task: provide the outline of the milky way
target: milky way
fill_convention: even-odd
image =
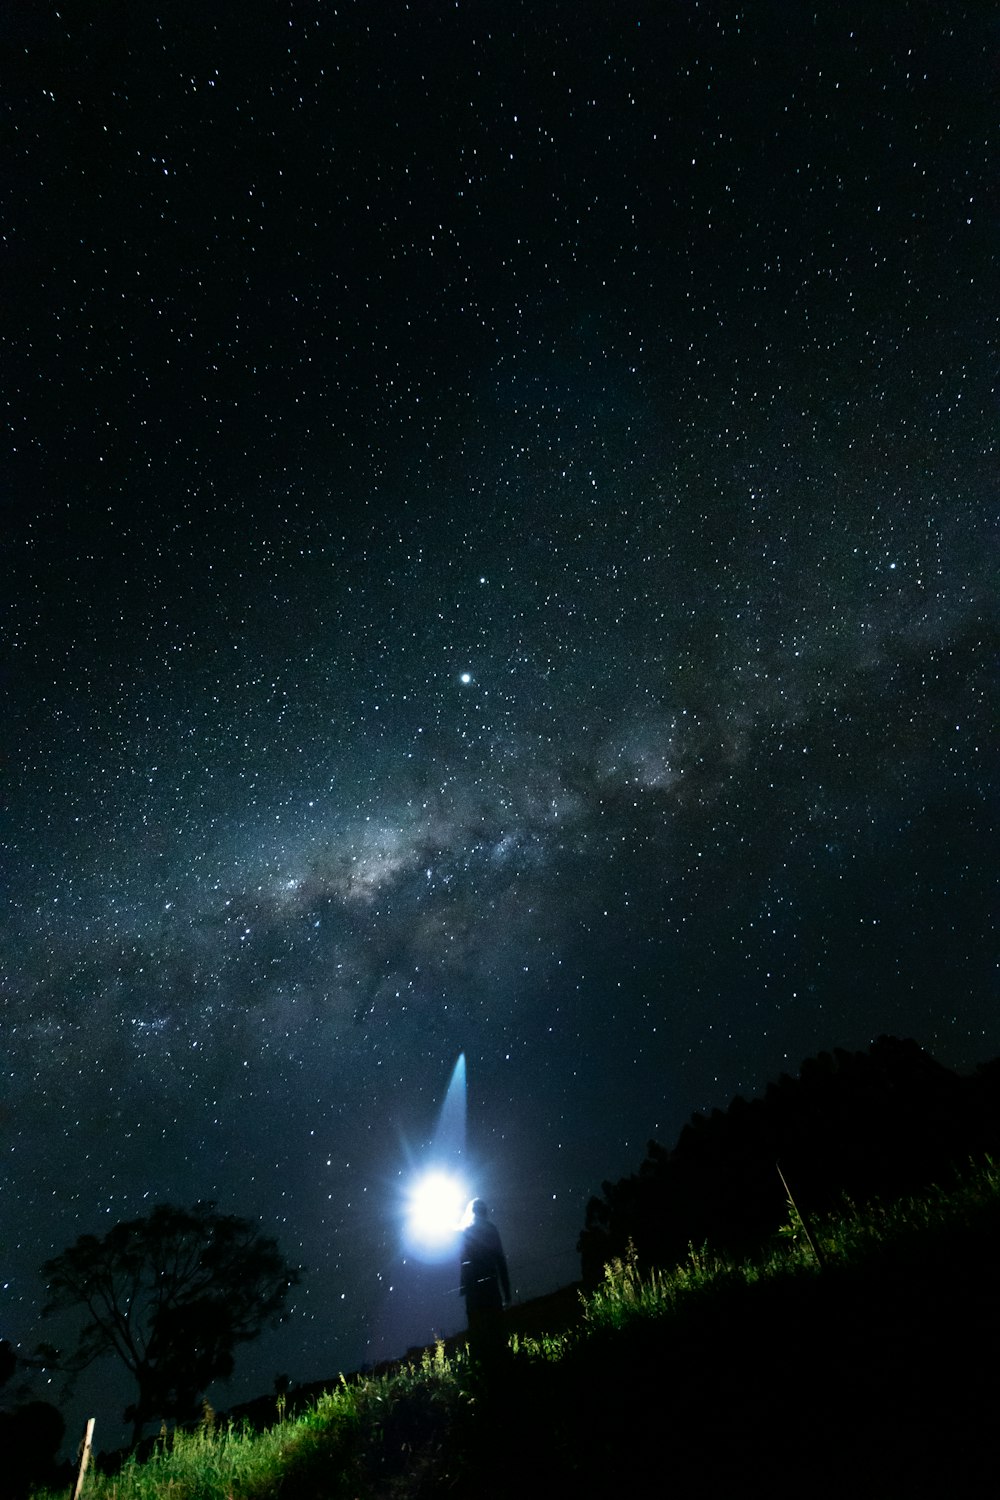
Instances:
[[[910,1034],[950,1066],[970,1066],[1000,1050],[988,935],[989,697],[995,642],[994,254],[985,206],[993,127],[984,11],[783,6],[384,4],[163,9],[162,16],[19,14],[9,24],[20,63],[9,239],[19,298],[5,329],[10,447],[3,597],[8,805],[4,832],[4,1329],[26,1349],[43,1337],[37,1266],[74,1239],[169,1198],[254,1215],[307,1267],[292,1323],[243,1357],[230,1397],[356,1365],[462,1321],[454,1288],[408,1284],[399,1249],[399,1183],[428,1140],[457,1055],[468,1057],[470,1152],[524,1297],[572,1280],[587,1196],[638,1164],[650,1135],[670,1143],[692,1110],[722,1106],[821,1049]]]

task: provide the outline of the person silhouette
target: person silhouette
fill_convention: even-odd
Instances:
[[[502,1313],[504,1305],[510,1303],[510,1285],[507,1263],[499,1233],[489,1218],[489,1211],[485,1202],[478,1198],[472,1201],[467,1212],[470,1221],[463,1233],[460,1288],[466,1303],[467,1324],[471,1343],[482,1351],[502,1347],[504,1343]]]

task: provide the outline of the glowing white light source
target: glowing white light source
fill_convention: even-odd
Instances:
[[[428,1264],[441,1263],[458,1254],[465,1201],[468,1197],[468,1183],[463,1179],[466,1126],[466,1064],[464,1052],[457,1058],[442,1104],[428,1152],[422,1161],[422,1169],[405,1179],[401,1208],[403,1245],[407,1253]]]
[[[413,1249],[433,1256],[450,1250],[459,1231],[468,1194],[465,1185],[456,1177],[442,1170],[430,1170],[415,1181],[407,1196],[406,1237]]]

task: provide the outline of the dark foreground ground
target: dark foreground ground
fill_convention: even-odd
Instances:
[[[995,1224],[990,1231],[941,1233],[889,1248],[861,1270],[808,1275],[792,1283],[723,1289],[685,1318],[650,1323],[590,1340],[556,1366],[513,1367],[486,1388],[466,1433],[456,1435],[465,1456],[464,1472],[453,1474],[452,1494],[488,1500],[501,1496],[663,1494],[678,1500],[739,1495],[852,1496],[961,1496],[994,1493],[999,1466],[1000,1238]]]

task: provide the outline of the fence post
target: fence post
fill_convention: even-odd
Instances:
[[[95,1418],[91,1417],[87,1421],[85,1433],[81,1448],[80,1463],[72,1500],[78,1500],[82,1490],[85,1475],[91,1455],[93,1435],[95,1424]]]
[[[807,1221],[795,1201],[790,1188],[779,1163],[775,1162],[778,1174],[786,1193],[788,1202],[801,1225],[807,1242],[820,1269],[824,1266],[824,1260],[817,1244],[814,1240]]]

